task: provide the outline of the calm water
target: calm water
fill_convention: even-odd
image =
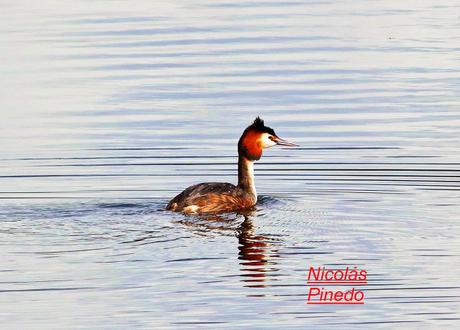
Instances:
[[[380,326],[384,328],[411,327],[448,328],[460,324],[460,227],[459,223],[460,173],[460,26],[458,2],[429,0],[421,2],[381,1],[138,1],[128,4],[116,1],[45,1],[35,4],[24,1],[2,1],[0,70],[1,74],[0,169],[0,321],[3,328],[283,328]],[[206,181],[236,181],[236,142],[244,127],[259,114],[279,135],[302,145],[294,149],[270,148],[256,165],[256,183],[260,198],[257,210],[246,216],[190,217],[163,211],[168,199],[190,184]],[[365,305],[307,305],[306,271],[310,265],[335,268],[355,266],[368,270]]]

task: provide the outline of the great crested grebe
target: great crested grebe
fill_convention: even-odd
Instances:
[[[290,146],[298,146],[278,137],[272,128],[265,126],[264,122],[261,118],[257,117],[252,124],[245,129],[238,143],[238,184],[213,182],[196,184],[187,188],[182,192],[173,198],[168,204],[166,208],[168,210],[187,213],[216,213],[237,211],[249,208],[255,205],[257,201],[257,195],[255,187],[254,178],[253,162],[261,158],[263,149],[271,147],[275,145]]]

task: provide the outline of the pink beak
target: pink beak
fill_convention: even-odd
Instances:
[[[285,140],[278,137],[274,137],[276,138],[273,140],[277,145],[293,147],[297,147],[300,145],[295,144]]]

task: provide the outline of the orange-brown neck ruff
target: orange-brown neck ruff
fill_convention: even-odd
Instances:
[[[239,141],[238,146],[238,151],[240,156],[243,155],[247,158],[252,161],[261,159],[262,153],[262,147],[260,139],[261,137],[261,132],[249,128],[244,132]]]

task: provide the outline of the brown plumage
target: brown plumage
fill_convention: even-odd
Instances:
[[[253,162],[260,159],[263,149],[270,147],[276,144],[288,146],[297,146],[279,138],[271,128],[265,126],[263,121],[258,116],[253,123],[245,129],[238,143],[238,185],[214,182],[197,184],[189,187],[172,199],[168,204],[166,208],[168,210],[187,213],[218,213],[236,211],[253,207],[257,201],[257,194],[255,189],[253,169]]]
[[[171,200],[167,207],[168,210],[177,211],[181,211],[187,213],[214,213],[227,212],[235,210],[248,208],[252,206],[256,203],[256,196],[255,196],[232,184],[226,183],[211,182],[209,183],[202,183],[195,185],[189,187]]]

